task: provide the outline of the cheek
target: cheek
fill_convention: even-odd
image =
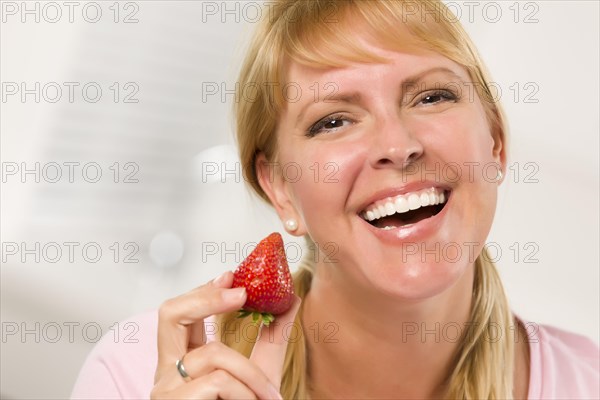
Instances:
[[[493,153],[494,143],[488,122],[483,109],[480,104],[470,104],[462,108],[458,108],[438,117],[434,120],[424,121],[420,128],[422,142],[428,157],[428,162],[436,163],[435,167],[441,179],[451,183],[484,185],[485,186],[494,186],[499,164]]]
[[[493,152],[494,141],[483,109],[475,104],[470,104],[464,108],[456,109],[427,124],[421,132],[426,153],[429,149],[429,162],[438,163],[436,170],[440,179],[454,185],[454,218],[462,224],[462,229],[451,234],[456,239],[481,243],[487,237],[492,222],[497,200],[497,184],[496,179],[498,164]]]
[[[290,165],[286,168],[294,174],[288,173],[286,178],[291,185],[292,195],[298,211],[302,216],[310,232],[314,228],[323,226],[322,222],[326,217],[331,223],[326,226],[332,226],[336,224],[335,215],[341,216],[340,211],[345,209],[348,196],[352,188],[353,183],[365,164],[366,156],[364,151],[360,151],[356,143],[348,142],[329,142],[316,140],[300,146],[290,147],[296,150],[288,154],[285,161]]]

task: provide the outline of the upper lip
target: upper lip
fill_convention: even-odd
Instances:
[[[449,191],[450,189],[449,185],[431,181],[415,181],[396,187],[390,187],[376,191],[375,193],[368,198],[359,206],[358,211],[360,213],[364,212],[368,206],[376,202],[387,198],[405,194],[433,187],[443,189],[441,190]]]

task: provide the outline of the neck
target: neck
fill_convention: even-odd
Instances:
[[[340,286],[329,276],[324,278],[317,272],[313,278],[311,289],[304,300],[302,317],[305,330],[309,364],[309,385],[312,398],[403,398],[422,399],[443,397],[447,380],[453,368],[454,357],[460,344],[459,336],[464,330],[470,318],[474,267],[472,264],[453,286],[434,297],[417,301],[404,302],[395,298],[376,293],[365,294],[346,284]]]

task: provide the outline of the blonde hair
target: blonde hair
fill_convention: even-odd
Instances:
[[[381,62],[386,61],[367,51],[350,38],[358,23],[370,35],[391,50],[404,51],[414,46],[434,51],[463,66],[468,72],[475,85],[476,92],[481,100],[492,131],[506,146],[506,126],[502,109],[490,91],[488,73],[469,37],[452,13],[441,1],[375,0],[366,1],[356,0],[281,0],[269,3],[269,12],[265,12],[251,43],[239,76],[239,90],[255,89],[252,97],[243,92],[235,106],[237,137],[243,171],[246,180],[258,195],[268,202],[268,198],[258,182],[255,167],[256,156],[262,152],[270,161],[277,158],[276,126],[279,115],[286,103],[280,91],[273,89],[273,83],[284,86],[286,66],[292,61],[315,67],[340,67],[352,62]],[[454,367],[447,380],[446,399],[508,399],[513,397],[514,341],[510,308],[495,266],[484,248],[475,262],[472,308],[470,322],[471,330],[465,333],[455,356]],[[300,339],[288,344],[281,386],[282,396],[287,399],[309,398],[309,384],[305,341],[302,335]],[[295,293],[302,298],[309,292],[315,268],[315,245],[307,234],[306,238],[308,250],[294,276]],[[236,319],[235,312],[219,316],[222,332],[248,332],[249,321]],[[249,357],[256,337],[222,336],[222,341]],[[499,340],[489,340],[488,330],[491,326],[500,327],[501,333]],[[302,325],[302,307],[296,318],[297,327]]]

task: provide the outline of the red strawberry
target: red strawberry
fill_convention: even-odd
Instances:
[[[238,267],[234,273],[233,287],[246,287],[247,299],[240,313],[239,318],[252,314],[255,323],[263,322],[267,326],[274,320],[274,316],[285,312],[292,306],[294,292],[291,275],[285,254],[282,237],[277,231],[262,240],[252,252]]]

